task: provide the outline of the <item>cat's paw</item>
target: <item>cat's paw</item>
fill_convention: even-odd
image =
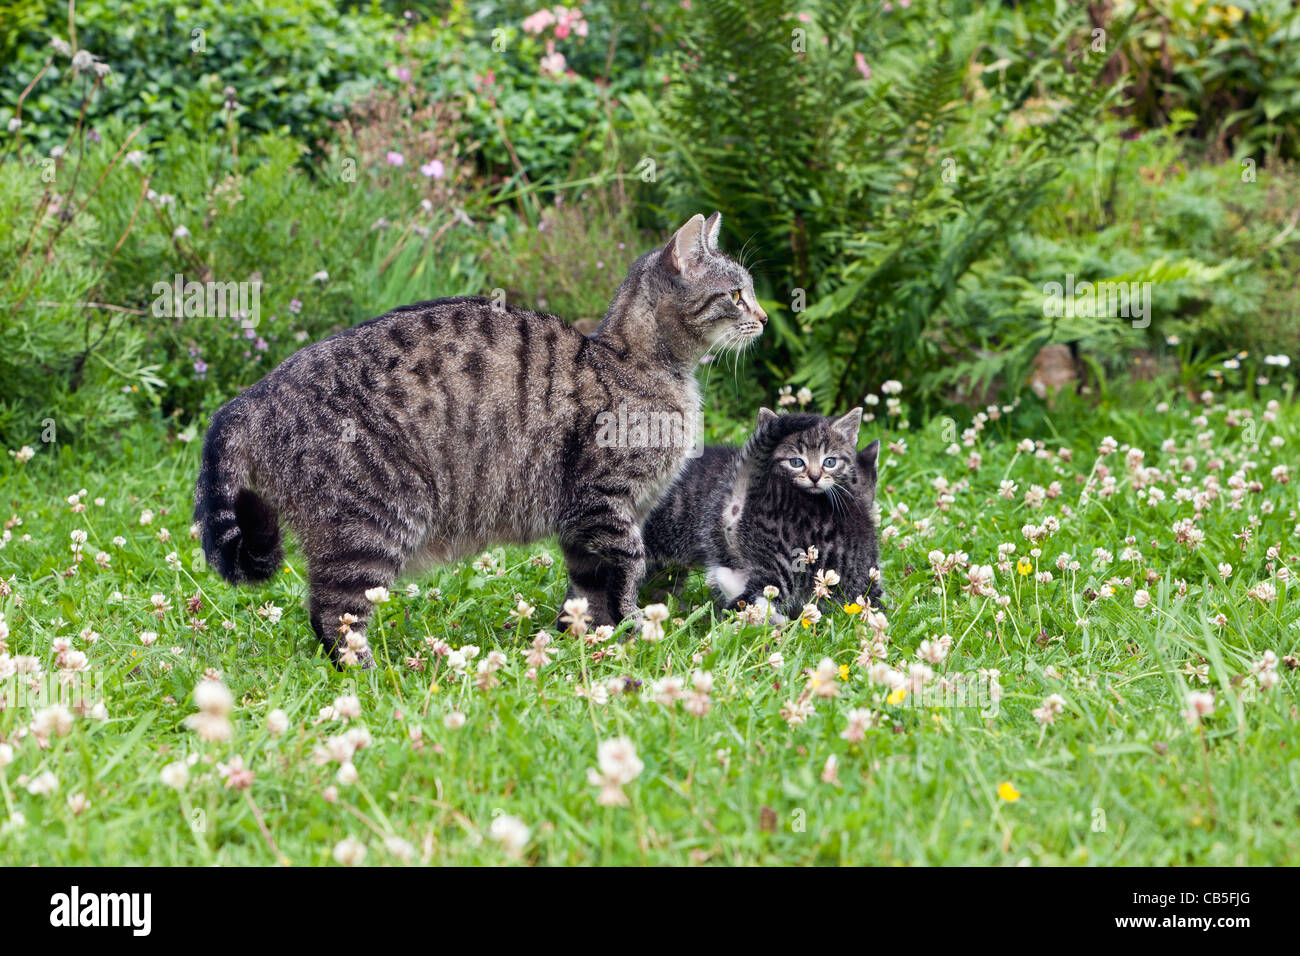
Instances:
[[[769,599],[765,596],[759,596],[753,604],[758,610],[763,620],[772,625],[778,626],[783,625],[789,621],[781,612],[776,610]]]

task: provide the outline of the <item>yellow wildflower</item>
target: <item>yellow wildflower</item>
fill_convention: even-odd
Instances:
[[[1008,802],[1015,802],[1020,798],[1021,794],[1010,781],[1004,781],[998,786],[997,793],[1002,800]]]
[[[887,702],[892,706],[899,706],[908,694],[906,688],[900,687],[890,693],[887,698]]]
[[[1017,563],[1017,571],[1022,576],[1026,576],[1031,573],[1033,566],[1031,561],[1027,558],[1021,557]]]

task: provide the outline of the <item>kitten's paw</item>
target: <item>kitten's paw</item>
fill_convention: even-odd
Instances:
[[[760,595],[751,601],[742,602],[745,606],[738,611],[740,618],[744,623],[754,625],[780,626],[787,623],[787,618],[772,605],[768,598]]]
[[[754,607],[758,608],[763,618],[767,623],[778,626],[783,625],[789,621],[783,614],[776,610],[769,599],[765,596],[760,596],[754,603]]]

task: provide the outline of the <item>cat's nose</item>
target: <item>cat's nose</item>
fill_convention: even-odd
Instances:
[[[762,325],[766,325],[768,321],[768,314],[760,307],[756,306],[756,315]]]

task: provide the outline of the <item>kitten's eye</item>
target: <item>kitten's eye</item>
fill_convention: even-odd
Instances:
[[[795,457],[788,460],[790,466],[797,469],[805,467],[805,461],[801,458]]]
[[[739,305],[741,300],[741,289],[733,289],[729,294],[733,304]]]
[[[826,457],[823,462],[823,467],[828,469],[832,469],[836,466],[837,460],[835,457]]]

